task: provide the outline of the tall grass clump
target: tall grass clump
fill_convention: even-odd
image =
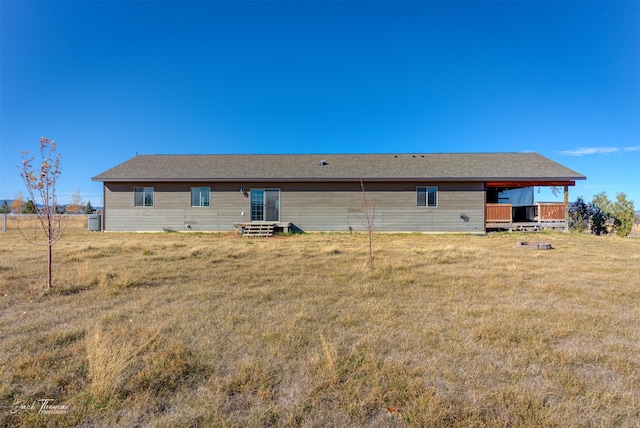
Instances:
[[[173,336],[167,328],[160,326],[139,326],[131,325],[131,321],[125,319],[118,323],[104,323],[94,326],[89,333],[86,342],[86,353],[88,365],[89,390],[92,398],[98,407],[122,400],[136,402],[147,400],[152,401],[166,400],[182,386],[190,382],[193,377],[200,374],[199,363],[187,346],[177,338]]]
[[[98,401],[102,402],[126,393],[126,385],[132,375],[131,370],[140,360],[140,356],[151,351],[156,347],[162,329],[158,327],[136,331],[124,325],[110,328],[98,325],[93,328],[88,337],[86,343],[90,385],[90,392]]]

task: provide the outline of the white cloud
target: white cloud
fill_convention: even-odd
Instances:
[[[561,151],[560,153],[565,155],[574,156],[579,156],[595,154],[604,154],[615,153],[620,151],[620,149],[615,147],[593,147],[591,148],[579,148],[575,150],[571,150]]]
[[[624,147],[623,150],[628,152],[633,151],[640,151],[640,146],[631,146],[629,147]]]

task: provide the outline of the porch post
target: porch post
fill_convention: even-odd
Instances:
[[[569,232],[569,196],[568,185],[564,185],[564,216],[565,224],[564,226],[565,232]]]

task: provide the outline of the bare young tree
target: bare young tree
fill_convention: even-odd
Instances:
[[[66,212],[69,214],[75,214],[82,213],[84,209],[84,204],[82,203],[81,192],[79,188],[72,194],[70,203],[66,206]]]
[[[364,217],[365,217],[365,224],[367,228],[368,237],[369,243],[369,255],[368,266],[372,267],[374,258],[373,255],[373,248],[372,244],[374,228],[375,204],[370,203],[367,197],[366,190],[361,176],[360,181],[361,186],[363,199],[362,201]]]
[[[48,262],[47,291],[52,288],[52,247],[61,239],[66,228],[68,217],[61,215],[57,212],[57,204],[56,185],[61,172],[60,163],[61,155],[56,153],[56,145],[54,141],[43,136],[40,140],[39,150],[41,159],[40,164],[34,166],[35,158],[27,151],[22,151],[22,164],[18,167],[28,192],[31,201],[35,201],[37,222],[34,226],[33,235],[26,235],[23,230],[19,228],[21,234],[30,244],[47,246],[48,252]],[[38,226],[43,230],[40,232]]]
[[[14,198],[11,205],[11,211],[15,214],[21,214],[23,211],[25,203],[22,191],[18,191],[14,197]]]

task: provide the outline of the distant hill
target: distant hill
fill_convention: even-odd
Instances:
[[[103,207],[98,207],[92,204],[94,211],[103,211]],[[14,200],[10,199],[7,199],[7,204],[10,208]],[[66,208],[68,204],[59,205],[60,208],[66,211]],[[0,209],[4,203],[5,200],[0,199]],[[41,204],[38,204],[38,206],[41,206]]]

